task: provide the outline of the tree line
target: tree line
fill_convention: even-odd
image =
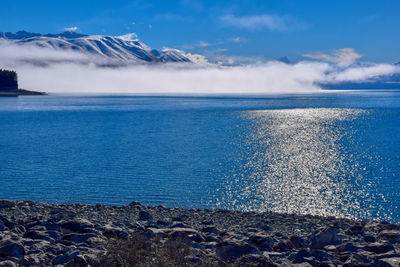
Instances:
[[[5,91],[17,90],[18,88],[18,77],[16,71],[1,69],[0,70],[0,90]]]

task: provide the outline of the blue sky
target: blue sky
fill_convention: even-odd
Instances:
[[[44,33],[56,33],[68,28],[77,27],[78,32],[89,34],[120,35],[133,32],[137,34],[140,40],[155,48],[171,47],[194,53],[202,54],[216,60],[230,60],[241,61],[268,60],[286,56],[293,60],[312,58],[332,60],[343,50],[364,61],[379,62],[400,62],[400,1],[396,0],[337,0],[333,1],[309,0],[305,1],[293,0],[216,1],[184,0],[171,1],[159,0],[147,0],[81,1],[73,0],[65,1],[43,0],[2,0],[2,9],[0,9],[0,31],[12,31],[25,30]]]

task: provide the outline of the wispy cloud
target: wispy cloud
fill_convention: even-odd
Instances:
[[[234,43],[240,43],[245,41],[243,38],[239,37],[232,37],[227,40]]]
[[[341,48],[343,49],[335,50],[329,54],[320,52],[309,54],[303,54],[303,56],[309,58],[322,60],[326,61],[333,62],[343,65],[349,65],[353,63],[358,59],[362,57],[362,55],[358,53],[352,48]]]
[[[237,16],[230,14],[219,17],[223,26],[235,27],[236,28],[250,30],[262,30],[266,29],[276,31],[299,30],[306,29],[307,25],[303,22],[299,21],[288,15],[282,16],[267,14],[258,15],[242,16]]]
[[[185,45],[180,46],[180,48],[187,50],[189,50],[201,48],[205,48],[213,46],[217,46],[223,44],[223,42],[212,42],[212,43],[205,41],[198,41],[197,43]]]
[[[74,26],[72,27],[67,27],[63,29],[66,31],[73,32],[78,30],[78,27]]]
[[[120,36],[117,37],[125,41],[134,41],[138,40],[138,35],[135,33],[127,33],[127,34]]]

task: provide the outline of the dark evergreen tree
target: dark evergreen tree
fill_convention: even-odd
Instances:
[[[17,90],[18,88],[18,80],[17,73],[14,71],[7,70],[3,69],[0,69],[0,91],[10,91]]]

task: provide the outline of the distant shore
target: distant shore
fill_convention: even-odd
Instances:
[[[150,245],[140,255],[142,262],[156,244],[160,244],[152,259],[168,244],[175,240],[186,247],[182,251],[183,258],[189,265],[204,266],[228,266],[234,264],[238,266],[278,266],[284,264],[288,266],[322,266],[340,266],[344,264],[348,266],[397,266],[400,262],[400,226],[382,222],[371,222],[325,217],[283,214],[268,212],[261,213],[220,210],[171,208],[160,206],[144,206],[136,202],[123,206],[115,206],[74,204],[62,205],[23,201],[0,200],[0,265],[7,263],[17,265],[65,265],[74,266],[103,265],[115,256],[111,244],[122,247],[117,256],[133,246],[120,245],[127,241],[137,247],[139,241]],[[132,256],[132,252],[127,251],[126,255]],[[175,257],[167,256],[168,261]]]
[[[0,91],[0,96],[14,96],[31,95],[47,95],[47,93],[35,91],[31,91],[22,89],[17,89],[19,90],[5,91]]]

